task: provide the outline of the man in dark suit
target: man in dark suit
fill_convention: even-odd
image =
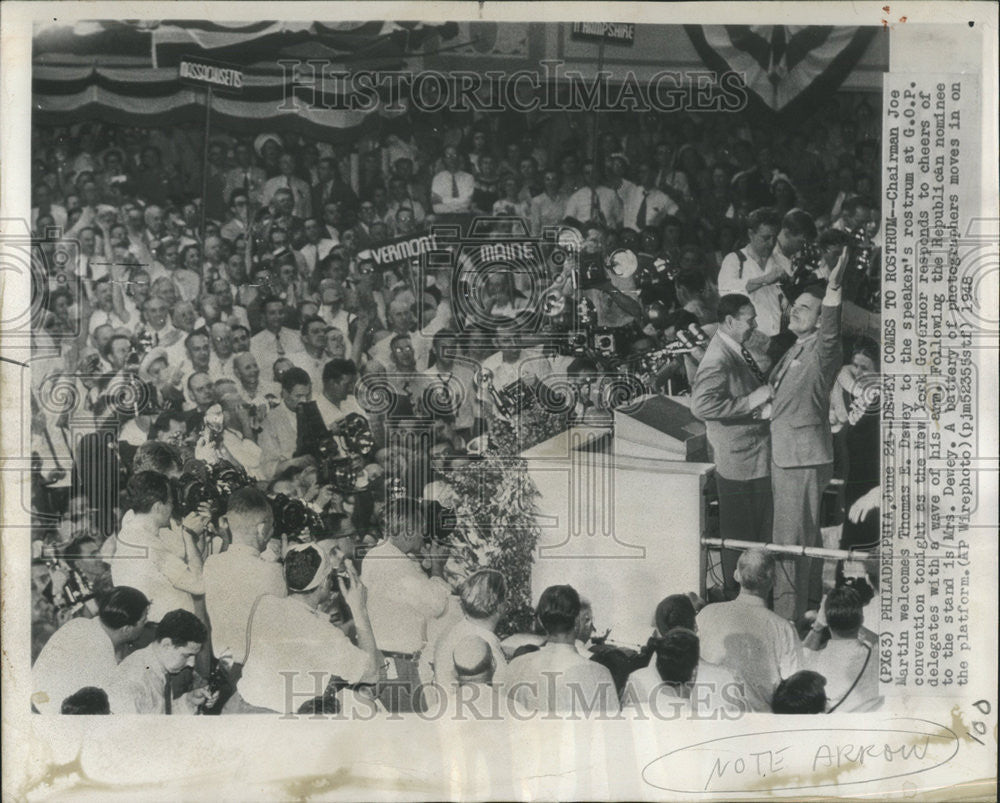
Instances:
[[[798,339],[771,371],[770,383],[774,390],[770,409],[772,450],[772,485],[774,497],[774,543],[810,547],[822,546],[820,527],[820,504],[823,492],[833,475],[833,447],[829,416],[830,393],[843,362],[841,335],[841,285],[846,259],[846,249],[829,277],[825,290],[820,286],[813,286],[801,293],[789,311],[789,329]],[[809,608],[810,600],[817,608],[821,598],[822,561],[799,557],[789,572],[779,572],[775,587],[775,610],[782,615],[797,618]]]
[[[770,436],[768,422],[759,414],[770,399],[772,391],[760,367],[746,345],[756,328],[756,312],[748,296],[729,293],[718,300],[719,327],[706,349],[694,378],[691,409],[694,415],[704,421],[715,464],[719,498],[720,534],[722,538],[768,542],[772,532],[772,509]],[[723,549],[722,558],[726,597],[735,598],[737,590],[733,576],[738,552]]]

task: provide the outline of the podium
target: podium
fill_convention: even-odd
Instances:
[[[714,465],[687,459],[687,454],[698,455],[698,427],[683,435],[690,422],[684,420],[684,402],[668,398],[669,406],[654,400],[644,414],[645,404],[615,415],[614,427],[574,427],[524,452],[528,471],[540,493],[537,516],[541,532],[532,572],[533,602],[549,585],[570,584],[591,603],[598,634],[610,628],[609,640],[632,648],[644,644],[651,632],[655,606],[666,595],[700,590],[700,540],[705,528],[704,485]],[[674,416],[666,427],[661,415],[665,409]],[[668,433],[678,422],[682,422],[677,437]]]

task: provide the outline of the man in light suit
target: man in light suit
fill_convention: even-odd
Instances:
[[[771,404],[772,482],[774,501],[773,543],[814,547],[822,546],[820,527],[820,504],[823,492],[833,475],[833,445],[829,417],[830,394],[843,361],[841,334],[841,285],[846,259],[846,249],[830,276],[825,290],[808,289],[799,296],[790,310],[788,330],[797,336],[797,341],[774,367],[769,378],[774,393]],[[775,611],[784,616],[797,618],[809,608],[810,598],[817,608],[821,598],[822,561],[799,557],[787,572],[779,572],[775,587]]]
[[[766,542],[770,541],[772,529],[771,453],[768,421],[760,416],[773,393],[759,365],[746,346],[756,328],[756,312],[748,297],[740,294],[729,294],[720,298],[718,306],[719,327],[708,345],[695,375],[692,390],[691,412],[706,423],[707,435],[716,466],[716,478],[719,496],[720,534],[722,538]],[[726,597],[732,599],[737,592],[733,574],[739,552],[723,549],[722,559]]]

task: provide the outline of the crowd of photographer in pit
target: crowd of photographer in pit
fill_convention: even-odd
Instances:
[[[824,602],[803,647],[793,626],[767,608],[777,569],[768,554],[750,550],[724,580],[738,584],[741,607],[650,592],[655,633],[639,654],[595,640],[585,589],[550,587],[538,602],[536,632],[498,635],[509,590],[494,570],[458,577],[447,570],[448,504],[431,458],[462,460],[490,448],[490,428],[498,419],[515,428],[529,407],[552,403],[570,419],[607,424],[613,401],[599,390],[607,376],[630,375],[641,389],[686,394],[719,318],[719,297],[742,293],[753,302],[764,339],[747,344],[765,372],[788,350],[788,307],[839,270],[845,296],[844,335],[852,355],[831,395],[838,463],[853,521],[848,546],[870,543],[873,477],[867,451],[873,416],[855,387],[877,370],[878,266],[878,147],[873,109],[845,96],[794,132],[753,128],[737,114],[605,118],[595,142],[575,113],[527,123],[523,116],[421,116],[335,145],[265,132],[213,137],[203,175],[199,131],[180,127],[152,131],[96,124],[34,130],[32,230],[40,240],[36,289],[43,303],[32,334],[34,707],[41,712],[237,713],[267,711],[428,710],[436,687],[450,700],[458,688],[530,710],[567,710],[586,698],[605,711],[656,701],[702,712],[861,710],[877,699],[876,669],[860,613],[872,594],[864,582],[840,583]],[[384,258],[437,224],[468,226],[484,216],[486,239],[502,240],[522,226],[539,244],[548,226],[564,227],[532,266],[477,272],[453,247],[448,265]],[[764,277],[752,288],[725,263],[746,242]],[[722,644],[730,632],[754,637],[760,649],[752,663],[730,655]]]

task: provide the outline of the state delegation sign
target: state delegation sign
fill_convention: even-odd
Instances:
[[[244,73],[240,68],[232,65],[200,59],[184,57],[179,64],[179,78],[182,82],[200,86],[210,87],[214,90],[222,93],[239,94],[243,91]]]
[[[630,23],[573,22],[571,29],[571,39],[579,41],[599,41],[603,39],[606,43],[630,46],[634,45],[635,33],[635,25]]]

